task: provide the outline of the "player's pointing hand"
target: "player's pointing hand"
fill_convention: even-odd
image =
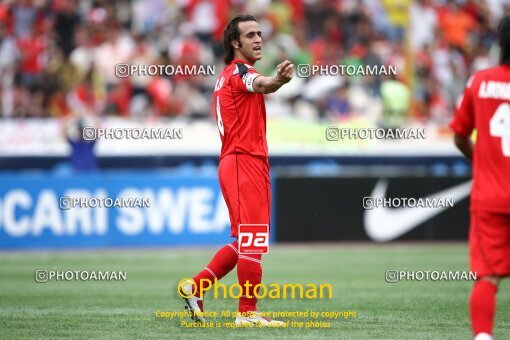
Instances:
[[[289,60],[285,60],[285,61],[277,66],[277,71],[276,80],[282,84],[288,83],[292,78],[293,74],[294,65]]]
[[[287,60],[278,65],[276,69],[276,75],[272,77],[257,76],[253,83],[253,92],[265,94],[272,93],[276,92],[277,90],[292,79],[293,75],[294,66],[291,61]]]

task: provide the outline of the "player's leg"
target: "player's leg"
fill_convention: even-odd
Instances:
[[[181,283],[180,289],[181,295],[187,304],[187,308],[192,314],[192,320],[200,322],[205,322],[205,319],[202,314],[204,311],[204,307],[203,303],[204,293],[215,280],[219,280],[227,274],[236,266],[238,259],[237,240],[219,249],[207,266],[194,277],[192,281],[190,280]]]
[[[193,314],[193,320],[201,322],[205,322],[205,318],[200,313],[204,312],[203,303],[204,293],[215,280],[219,280],[229,273],[237,264],[238,260],[238,250],[237,239],[221,248],[217,251],[208,265],[193,278],[194,281],[184,282],[180,288],[184,296],[188,308]],[[232,226],[238,224],[238,219],[235,217],[240,215],[237,210],[237,204],[231,202],[237,202],[237,188],[232,186],[228,179],[236,176],[236,171],[235,164],[228,159],[233,156],[227,156],[220,162],[219,171],[219,180],[222,193],[228,208],[231,222],[231,230],[235,229]]]
[[[237,176],[239,185],[239,202],[240,224],[265,224],[269,225],[270,219],[270,207],[269,176],[269,170],[264,161],[258,158],[240,154],[236,158],[238,172]],[[253,290],[254,286],[261,283],[262,275],[261,254],[240,254],[238,260],[238,265],[237,269],[239,284],[244,288],[247,281],[250,285],[251,290],[243,291],[243,295],[239,301],[239,312],[244,313],[256,310],[257,299],[254,297]],[[234,234],[237,236],[237,229]]]
[[[245,155],[237,155],[237,162],[239,189],[239,201],[240,223],[245,224],[270,224],[271,194],[270,187],[269,168],[268,161]],[[243,294],[239,301],[239,308],[240,315],[236,316],[236,325],[251,324],[255,323],[265,326],[283,326],[282,322],[263,317],[257,311],[257,299],[255,295],[254,287],[261,283],[262,277],[261,254],[239,254],[237,267],[238,281],[243,289]]]
[[[231,227],[231,236],[236,237],[233,231],[237,230],[240,214],[238,208],[238,195],[239,191],[237,181],[237,165],[235,161],[236,155],[230,155],[223,158],[220,162],[218,170],[219,184],[229,212]],[[214,256],[210,262],[201,272],[196,275],[193,279],[197,287],[207,289],[215,279],[219,280],[231,271],[236,265],[238,261],[238,248],[237,239],[220,249]],[[201,297],[204,295],[201,289],[197,289],[196,296]]]
[[[237,269],[238,281],[243,289],[243,294],[239,300],[238,309],[239,312],[245,315],[250,312],[257,310],[257,300],[254,296],[254,287],[262,282],[262,269],[261,262],[262,254],[246,254],[244,255],[240,254],[238,260]],[[250,285],[245,286],[246,282]]]
[[[203,297],[204,293],[215,280],[219,280],[231,271],[236,265],[238,261],[238,249],[237,240],[226,245],[217,251],[207,266],[193,278],[194,281],[198,288],[194,296]]]
[[[486,227],[480,213],[472,213],[469,238],[470,254],[470,269],[477,273],[477,280],[473,287],[469,301],[469,309],[472,328],[476,340],[491,339],[493,328],[495,309],[495,298],[497,290],[497,286],[494,281],[495,273],[486,253],[490,250],[489,238],[486,237]]]
[[[471,271],[476,272],[478,278],[473,287],[469,302],[469,308],[471,321],[474,335],[476,340],[492,339],[492,337],[496,307],[496,296],[499,282],[501,278],[510,274],[510,260],[508,254],[510,250],[510,216],[488,213],[476,212],[471,214],[471,222],[469,239],[470,247],[470,263]]]
[[[470,297],[469,308],[475,340],[491,340],[493,328],[495,311],[496,311],[496,295],[500,278],[496,276],[486,276],[477,280],[474,285]]]

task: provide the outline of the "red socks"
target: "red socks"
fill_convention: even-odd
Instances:
[[[239,259],[237,265],[238,282],[243,288],[243,296],[239,300],[239,312],[243,313],[244,312],[255,311],[257,300],[254,296],[254,286],[261,283],[262,277],[261,254],[252,254],[248,255],[244,254],[245,255],[239,255]],[[244,286],[247,281],[249,285]],[[251,298],[247,298],[248,294]]]
[[[238,282],[243,288],[243,294],[239,301],[239,312],[255,311],[257,300],[254,296],[254,286],[261,283],[262,275],[261,258],[261,254],[238,255],[238,245],[237,240],[223,247],[216,253],[210,263],[192,279],[197,285],[196,297],[200,297],[200,281],[206,279],[213,283],[215,279],[219,280],[231,271],[237,265]],[[204,281],[201,286],[208,289],[210,285],[208,281]],[[247,281],[249,284],[246,289],[245,284]],[[251,295],[251,298],[246,297]]]
[[[231,271],[236,265],[238,261],[238,245],[237,240],[223,247],[216,253],[211,261],[205,268],[205,269],[198,273],[193,279],[197,285],[197,291],[195,296],[200,297],[200,279],[206,279],[213,283],[215,278],[219,280]],[[210,283],[206,281],[202,283],[204,288],[208,288]]]
[[[470,299],[470,313],[473,331],[475,336],[480,333],[485,333],[492,334],[496,304],[495,297],[497,290],[497,286],[491,282],[485,280],[481,280],[475,282]]]

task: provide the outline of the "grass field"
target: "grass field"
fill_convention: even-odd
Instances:
[[[366,245],[274,246],[263,262],[265,283],[329,283],[334,287],[333,299],[304,300],[296,299],[274,300],[265,299],[258,303],[261,311],[334,311],[349,310],[358,312],[356,318],[324,320],[331,323],[331,329],[286,328],[282,329],[193,329],[181,328],[179,319],[156,318],[155,311],[181,311],[184,304],[175,291],[177,280],[197,272],[208,260],[214,249],[109,250],[105,251],[0,253],[0,337],[8,339],[21,338],[54,338],[59,337],[88,338],[204,338],[211,335],[212,339],[249,338],[337,338],[436,339],[467,339],[471,337],[467,311],[468,296],[472,283],[450,281],[385,283],[386,269],[415,270],[465,270],[467,266],[467,247],[461,244]],[[79,270],[127,270],[127,280],[108,282],[56,281],[36,283],[33,276],[36,269]],[[508,338],[510,334],[510,314],[508,282],[500,286],[495,337]],[[236,300],[208,298],[206,311],[236,310]],[[225,283],[235,283],[236,277],[235,270],[225,278]],[[220,317],[211,321],[229,322],[233,319]]]

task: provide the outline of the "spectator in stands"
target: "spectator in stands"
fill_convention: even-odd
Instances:
[[[210,94],[214,86],[213,77],[164,76],[119,78],[115,76],[115,65],[121,63],[159,63],[176,65],[213,64],[221,68],[221,51],[222,31],[232,12],[255,12],[264,34],[264,59],[259,68],[271,70],[281,54],[290,55],[295,63],[370,65],[395,65],[411,91],[413,105],[405,114],[405,118],[440,124],[451,111],[460,87],[469,73],[492,65],[494,61],[495,21],[510,9],[504,0],[420,0],[414,1],[366,0],[362,2],[317,0],[310,2],[294,0],[275,0],[250,2],[193,0],[182,2],[168,2],[164,0],[103,1],[22,0],[0,3],[0,74],[1,117],[41,117],[64,116],[72,112],[73,100],[94,98],[93,115],[190,117],[191,119],[209,117],[212,105]],[[294,91],[296,96],[278,99],[278,105],[271,105],[273,117],[297,112],[293,107],[295,100],[306,101],[310,110],[323,112],[327,104],[338,111],[364,115],[360,110],[378,106],[380,100],[388,106],[387,89],[402,84],[387,82],[377,77],[350,77],[351,91],[358,98],[367,98],[362,105],[340,105],[344,89],[333,92],[328,101],[324,95],[308,95],[304,92],[313,79],[296,80]],[[374,124],[382,117],[368,115]],[[336,116],[311,114],[319,119]],[[268,105],[274,100],[269,96]]]
[[[0,95],[1,93],[0,102],[1,104],[0,109],[2,114],[0,116],[7,117],[13,116],[14,112],[14,97],[15,93],[14,82],[14,78],[16,70],[16,65],[20,57],[20,53],[18,48],[14,39],[7,34],[7,30],[4,23],[0,23]]]
[[[394,76],[391,76],[381,84],[381,93],[383,104],[383,113],[382,120],[379,122],[381,127],[389,129],[400,128],[409,112],[411,101],[411,94],[408,86]]]
[[[326,99],[326,107],[327,113],[330,119],[337,120],[348,117],[351,113],[351,109],[348,97],[349,85],[348,83],[343,84],[345,85],[339,87],[332,92]]]
[[[70,163],[74,171],[92,171],[98,169],[98,162],[94,152],[95,140],[84,140],[84,129],[89,128],[93,126],[84,116],[78,115],[68,121],[67,135],[67,139],[71,149],[70,158]]]

